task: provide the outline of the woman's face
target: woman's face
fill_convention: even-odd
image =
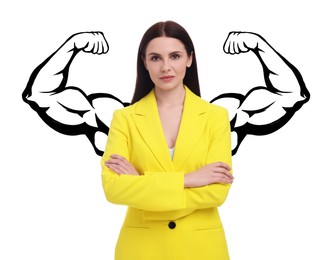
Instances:
[[[166,37],[159,37],[155,38],[148,43],[144,59],[144,64],[149,73],[151,79],[155,85],[155,87],[164,90],[171,90],[179,87],[183,87],[183,81],[186,71],[187,67],[190,67],[192,63],[192,55],[189,57],[187,54],[184,44],[179,40],[174,38]]]

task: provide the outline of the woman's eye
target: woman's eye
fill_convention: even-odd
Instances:
[[[153,61],[158,61],[160,59],[159,56],[152,56],[151,59]]]
[[[180,55],[178,54],[174,54],[170,57],[173,59],[179,59],[180,57]]]

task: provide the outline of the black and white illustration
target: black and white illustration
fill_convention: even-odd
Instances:
[[[0,106],[1,115],[0,222],[0,259],[73,260],[111,259],[126,209],[106,202],[101,183],[100,155],[105,148],[107,134],[114,111],[129,105],[135,86],[137,48],[145,28],[157,21],[173,20],[183,25],[189,32],[195,45],[202,99],[228,109],[231,122],[233,164],[235,180],[226,203],[220,209],[225,225],[232,260],[256,259],[261,260],[336,260],[335,242],[336,234],[334,148],[336,144],[333,106],[336,90],[334,81],[336,53],[333,48],[336,37],[334,31],[336,20],[332,1],[282,1],[277,3],[264,0],[247,1],[178,1],[160,2],[152,0],[132,1],[63,1],[1,1],[0,82],[2,92]]]
[[[100,55],[108,52],[109,44],[102,32],[81,32],[71,36],[50,56],[34,70],[22,95],[24,101],[28,103],[48,126],[61,133],[69,135],[86,135],[98,155],[103,155],[104,142],[109,130],[110,119],[104,120],[102,113],[126,106],[129,102],[121,101],[118,97],[118,87],[113,88],[114,93],[99,93],[87,94],[78,86],[68,86],[68,78],[71,71],[71,64],[77,55],[89,54]],[[301,106],[308,101],[310,96],[299,70],[274,49],[263,37],[255,33],[247,32],[230,32],[223,46],[224,54],[238,55],[248,52],[253,52],[263,68],[264,86],[252,86],[247,93],[222,93],[215,97],[210,102],[229,108],[233,144],[232,153],[236,154],[241,143],[247,135],[265,135],[275,132],[287,123]]]

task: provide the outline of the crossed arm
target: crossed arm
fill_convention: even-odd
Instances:
[[[126,205],[147,211],[146,218],[169,218],[174,219],[189,214],[195,210],[203,208],[217,207],[223,203],[227,196],[230,186],[233,180],[230,170],[231,161],[230,132],[228,117],[227,113],[220,112],[214,116],[211,123],[213,126],[205,161],[201,159],[203,167],[195,169],[195,162],[191,161],[190,165],[186,166],[178,172],[163,172],[161,168],[153,168],[147,171],[147,167],[143,172],[139,172],[134,167],[132,163],[139,166],[142,162],[132,160],[132,150],[138,148],[132,145],[132,138],[130,138],[130,130],[127,126],[127,119],[121,111],[117,111],[113,118],[109,134],[105,152],[101,160],[102,170],[102,180],[104,190],[107,200],[113,203],[118,204]],[[159,212],[166,212],[162,217],[149,212]],[[152,160],[148,153],[149,158],[144,157],[144,160]]]

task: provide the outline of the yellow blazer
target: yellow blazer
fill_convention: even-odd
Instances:
[[[197,188],[184,188],[184,175],[212,162],[223,161],[231,166],[231,149],[230,128],[228,114],[224,108],[209,103],[196,96],[186,87],[186,95],[182,117],[173,159],[171,159],[160,120],[154,92],[153,90],[146,96],[134,105],[115,111],[111,125],[105,152],[101,160],[103,188],[108,201],[115,204],[127,205],[128,209],[124,223],[121,229],[115,252],[115,260],[180,260],[194,259],[205,260],[224,260],[229,258],[224,231],[217,209],[226,199],[230,186],[225,184],[214,184]],[[119,175],[107,168],[104,164],[111,154],[118,154],[124,156],[137,169],[141,176]]]

